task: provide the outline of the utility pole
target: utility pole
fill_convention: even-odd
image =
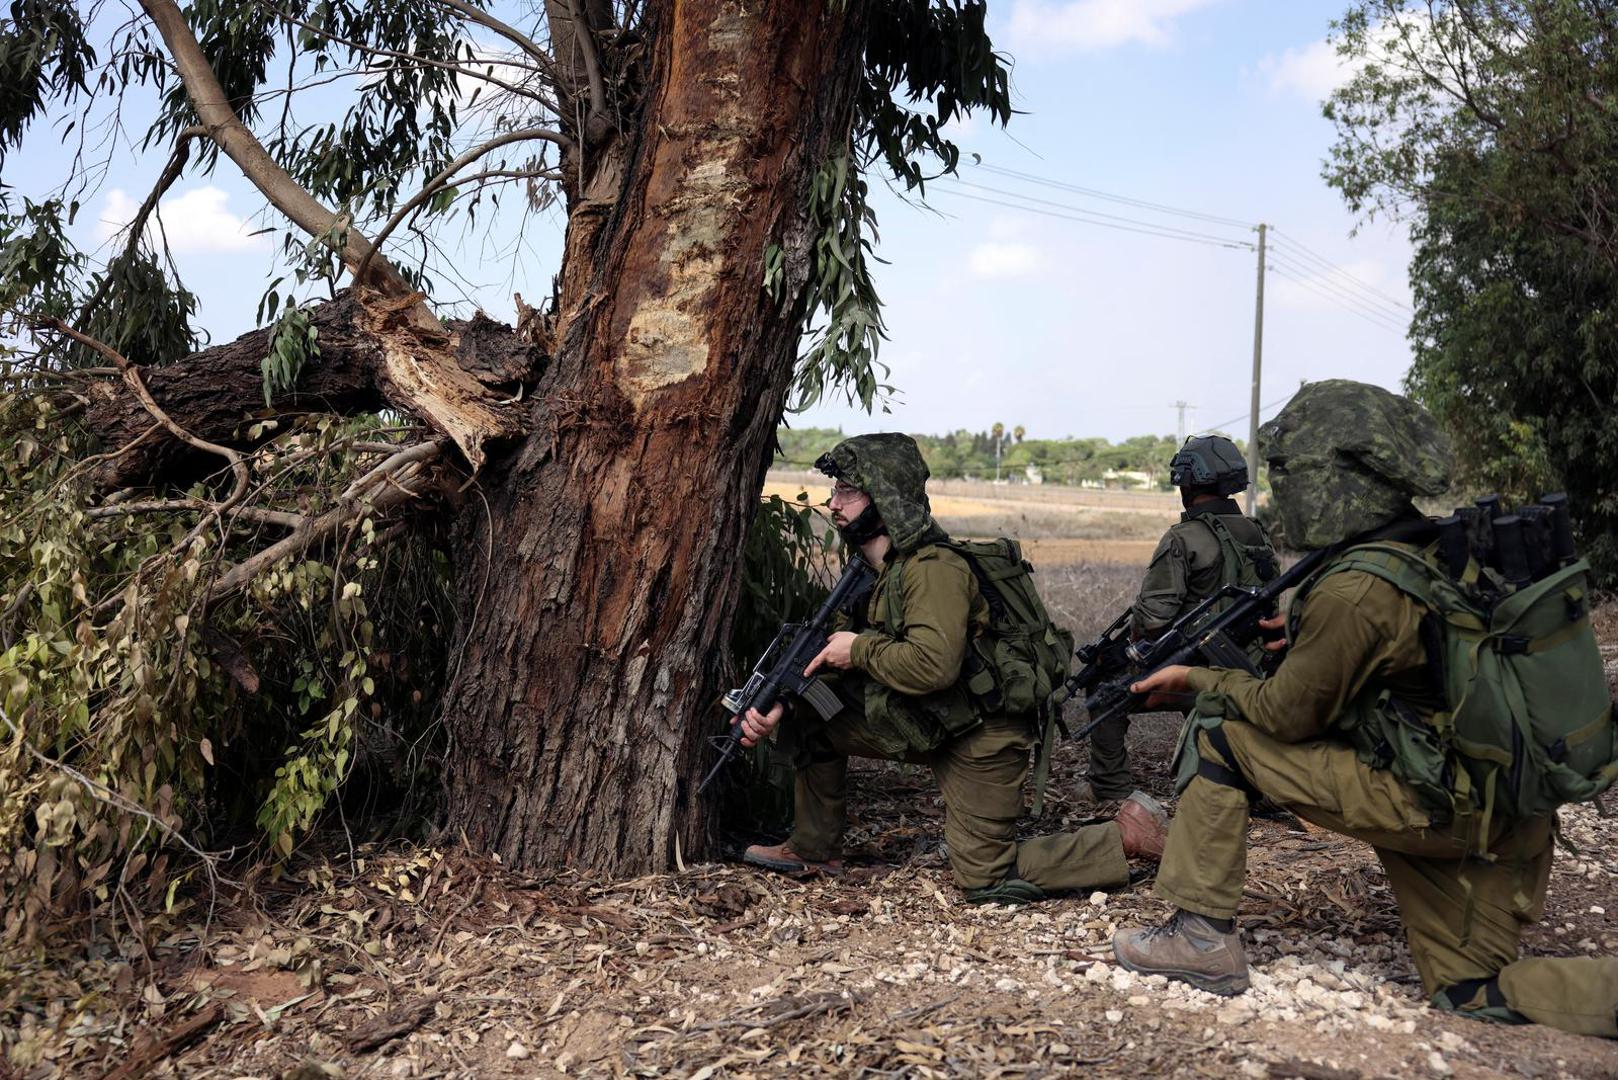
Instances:
[[[1182,400],[1174,402],[1174,406],[1178,411],[1178,436],[1176,446],[1183,446],[1186,439],[1186,413],[1188,409],[1192,409],[1196,407]]]
[[[1249,516],[1255,512],[1258,472],[1258,431],[1261,396],[1261,377],[1264,291],[1266,262],[1266,242],[1267,224],[1258,224],[1256,297],[1248,447],[1247,451],[1249,483],[1246,494],[1246,511]]]

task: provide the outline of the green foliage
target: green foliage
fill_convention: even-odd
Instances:
[[[780,302],[803,302],[811,340],[796,369],[791,409],[806,410],[834,387],[869,412],[893,391],[877,358],[885,327],[869,264],[877,238],[877,221],[867,202],[866,170],[879,164],[907,189],[923,189],[929,168],[949,174],[959,165],[959,149],[942,131],[950,121],[983,110],[1002,125],[1010,118],[1009,73],[1002,58],[994,52],[985,24],[987,5],[981,0],[883,0],[867,4],[868,27],[864,75],[857,94],[850,141],[817,171],[810,188],[807,210],[815,242],[803,296],[786,296],[786,263],[779,245],[766,251],[763,287]]]
[[[86,446],[45,395],[0,394],[0,702],[12,724],[0,732],[0,893],[6,896],[0,946],[30,943],[79,914],[119,920],[141,911],[148,934],[191,895],[172,886],[200,874],[200,864],[176,842],[288,854],[361,767],[367,784],[355,796],[397,802],[430,775],[434,751],[432,716],[442,678],[451,589],[446,560],[429,534],[381,535],[364,515],[332,547],[266,568],[244,595],[208,606],[205,592],[222,568],[263,546],[256,526],[196,529],[203,510],[156,514],[91,514],[99,499],[86,480]],[[393,438],[374,422],[309,417],[279,432],[267,421],[249,467],[270,508],[312,510],[377,460],[350,447]],[[197,501],[213,495],[209,481],[184,494]]]
[[[65,234],[77,214],[78,204],[52,199],[36,203],[24,198],[22,211],[14,213],[0,213],[0,312],[24,309],[29,314],[62,316],[70,309],[74,284],[83,265],[83,258]]]
[[[78,94],[88,93],[86,78],[97,57],[86,38],[79,14],[70,0],[14,0],[9,6],[8,19],[0,25],[0,167],[4,166],[7,149],[19,146],[30,121],[51,104],[70,105]]]
[[[319,357],[318,328],[313,325],[307,310],[300,307],[290,306],[282,310],[271,331],[268,352],[261,365],[265,405],[270,405],[275,394],[290,391],[294,386],[305,364]]]
[[[77,214],[78,204],[54,199],[36,203],[25,199],[20,213],[0,213],[0,311],[21,322],[36,316],[51,316],[78,323],[81,329],[138,365],[168,363],[195,350],[198,341],[189,324],[197,302],[177,279],[172,280],[141,244],[128,245],[100,270],[84,278],[85,258],[73,245],[65,233]],[[64,367],[103,366],[106,359],[75,343],[62,350]],[[38,357],[42,364],[57,355],[49,348]],[[79,296],[82,289],[96,302],[92,305]]]
[[[879,383],[877,353],[884,331],[879,303],[867,261],[876,240],[875,216],[866,202],[867,188],[862,178],[850,174],[850,158],[841,155],[820,169],[812,181],[808,214],[817,231],[813,252],[814,266],[806,297],[811,319],[824,310],[828,322],[814,336],[797,369],[792,409],[801,411],[820,401],[828,385],[841,386],[851,403],[857,400],[869,412],[881,393],[884,397],[893,389]]]
[[[744,547],[743,586],[732,628],[732,667],[740,674],[751,670],[783,623],[807,619],[829,592],[828,576],[839,569],[834,563],[838,536],[808,492],[802,492],[792,501],[773,495],[760,500]],[[754,748],[752,783],[735,790],[733,809],[741,820],[784,823],[792,817],[792,765],[767,741]]]
[[[198,349],[200,343],[191,325],[196,309],[196,298],[177,278],[171,279],[152,255],[138,247],[111,260],[104,270],[92,276],[88,287],[102,297],[81,322],[83,331],[112,347],[132,363],[141,366],[156,366],[175,362]],[[69,351],[74,366],[103,366],[106,359],[76,343]]]
[[[1455,441],[1461,486],[1524,498],[1552,488],[1569,492],[1582,546],[1604,584],[1618,583],[1618,483],[1605,463],[1618,459],[1618,357],[1612,313],[1618,293],[1618,133],[1617,9],[1603,0],[1568,0],[1552,4],[1484,3],[1466,0],[1415,11],[1390,2],[1356,3],[1340,25],[1340,47],[1348,56],[1371,61],[1327,106],[1339,130],[1327,176],[1357,212],[1405,214],[1412,225],[1415,361],[1407,385],[1445,424]]]
[[[982,110],[1002,126],[1010,120],[1009,72],[1003,58],[995,52],[985,26],[987,3],[980,0],[886,0],[870,4],[865,77],[856,104],[855,132],[863,167],[879,161],[908,188],[923,188],[927,162],[934,159],[942,172],[954,172],[959,160],[959,149],[941,131],[952,120]]]
[[[809,617],[828,592],[826,577],[829,558],[836,549],[837,535],[818,503],[808,492],[801,492],[793,502],[774,495],[761,499],[744,548],[743,587],[733,623],[732,650],[737,668],[749,670],[783,623]]]
[[[1047,482],[1075,485],[1101,483],[1108,471],[1149,473],[1159,489],[1167,490],[1169,461],[1178,448],[1173,436],[1135,436],[1114,444],[1103,438],[1029,439],[1006,439],[1002,449],[1001,474],[1017,477],[1030,465],[1038,467]],[[947,435],[913,434],[934,478],[992,478],[996,466],[993,431],[972,432],[963,429]],[[845,437],[841,430],[779,428],[777,432],[778,453],[774,463],[783,468],[803,469],[812,467],[815,459]]]

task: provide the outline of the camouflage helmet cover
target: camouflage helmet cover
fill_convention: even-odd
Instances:
[[[1276,416],[1259,429],[1260,448],[1268,466],[1275,503],[1288,545],[1300,549],[1321,548],[1398,519],[1410,510],[1412,497],[1437,495],[1448,488],[1451,457],[1449,441],[1432,416],[1417,403],[1382,388],[1350,380],[1335,379],[1306,384]]]
[[[931,516],[926,487],[929,471],[916,443],[910,436],[900,433],[877,433],[851,437],[839,443],[815,462],[816,469],[861,489],[869,495],[896,549],[905,553],[946,536]]]
[[[1242,490],[1248,486],[1248,472],[1246,463],[1237,447],[1230,439],[1217,435],[1189,437],[1170,461],[1170,482],[1177,487],[1213,487],[1219,495],[1228,495]]]

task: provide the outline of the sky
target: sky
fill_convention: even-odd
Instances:
[[[964,153],[961,177],[930,182],[924,204],[874,185],[881,240],[875,275],[889,330],[880,355],[898,392],[874,416],[834,399],[788,419],[792,425],[935,433],[1021,424],[1030,437],[1173,435],[1185,401],[1187,432],[1218,427],[1245,436],[1251,384],[1257,268],[1254,223],[1271,225],[1263,323],[1263,417],[1271,415],[1302,380],[1350,376],[1396,389],[1411,359],[1403,334],[1409,249],[1401,226],[1378,222],[1360,228],[1319,174],[1334,135],[1319,102],[1345,74],[1325,38],[1347,0],[991,0],[990,30],[997,48],[1012,58],[1015,115],[1005,131],[979,116],[954,128]],[[161,223],[213,341],[225,341],[253,326],[258,300],[278,266],[261,198],[226,165],[209,177],[187,176],[162,203]],[[564,223],[553,210],[529,217],[526,228],[469,237],[455,253],[467,297],[496,318],[513,319],[515,291],[533,302],[548,292]],[[119,146],[90,178],[76,233],[90,246],[111,241],[156,178],[161,157]],[[72,142],[35,139],[7,164],[6,183],[32,194],[64,176]],[[1177,231],[1172,239],[1098,224]],[[1143,201],[1205,216],[1170,215]]]
[[[1266,419],[1305,378],[1350,377],[1397,388],[1411,360],[1403,332],[1409,299],[1405,229],[1378,221],[1361,229],[1320,175],[1334,133],[1319,103],[1345,74],[1325,37],[1344,4],[1309,0],[1021,0],[991,5],[993,38],[1012,58],[1016,115],[1004,131],[979,119],[966,124],[958,142],[990,167],[1241,222],[1264,222],[1277,230],[1265,286],[1261,403]],[[1022,424],[1032,437],[1176,434],[1179,401],[1188,402],[1187,431],[1219,426],[1245,436],[1250,401],[1257,269],[1256,253],[1106,228],[976,200],[1026,203],[1006,191],[1063,205],[1034,207],[1075,217],[1105,213],[1235,240],[1256,241],[1252,229],[1159,213],[967,166],[960,186],[943,179],[928,187],[931,214],[888,196],[877,200],[884,259],[877,282],[886,304],[890,339],[881,354],[900,393],[887,416],[828,402],[792,420],[795,426],[840,426],[849,433],[891,428],[932,433]]]

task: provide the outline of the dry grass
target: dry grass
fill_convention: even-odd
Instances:
[[[928,485],[934,516],[948,533],[961,539],[1006,536],[1043,544],[1045,555],[1035,561],[1053,566],[1059,561],[1112,561],[1144,564],[1158,538],[1179,516],[1177,497],[1049,486],[1001,486],[935,480]],[[825,478],[772,474],[763,491],[792,501],[804,491],[813,503],[824,499]]]

